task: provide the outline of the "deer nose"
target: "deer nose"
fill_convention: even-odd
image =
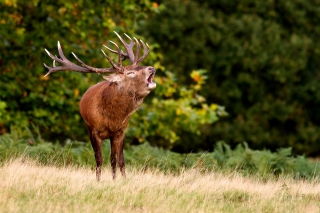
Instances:
[[[156,70],[152,67],[148,67],[148,71],[152,74],[156,72]]]

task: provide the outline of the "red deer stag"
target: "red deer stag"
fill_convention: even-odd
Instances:
[[[91,143],[95,154],[96,166],[96,178],[100,182],[101,174],[101,168],[103,161],[101,149],[103,140],[109,138],[111,143],[111,153],[110,157],[112,170],[113,180],[116,176],[116,165],[118,165],[123,176],[125,176],[125,166],[123,152],[123,147],[125,135],[125,131],[131,115],[135,112],[146,96],[157,86],[153,80],[156,70],[151,66],[139,66],[139,63],[143,61],[149,52],[149,46],[141,40],[139,42],[135,37],[133,41],[128,35],[124,34],[131,42],[127,43],[115,32],[118,37],[125,48],[126,52],[122,51],[117,44],[111,41],[110,42],[116,46],[117,50],[113,50],[105,46],[110,52],[118,54],[118,61],[116,65],[102,50],[102,52],[112,66],[111,68],[95,68],[85,64],[73,53],[74,58],[83,66],[78,66],[67,59],[64,55],[59,42],[58,43],[58,50],[60,57],[55,56],[45,49],[47,53],[53,60],[53,67],[50,67],[45,64],[44,65],[49,71],[45,76],[55,72],[68,70],[85,73],[90,73],[109,74],[103,77],[106,81],[98,83],[87,90],[80,101],[80,113],[86,124]],[[128,57],[132,64],[124,67],[121,62]],[[144,54],[139,59],[140,49],[140,42],[144,50]],[[54,62],[58,62],[62,66],[56,66]],[[135,44],[136,46],[134,55],[133,48]]]

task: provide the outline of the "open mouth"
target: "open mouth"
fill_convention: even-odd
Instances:
[[[152,71],[147,79],[147,85],[149,89],[154,89],[156,87],[156,83],[154,82],[153,81],[155,74],[155,70],[153,73]]]
[[[153,78],[154,80],[155,73],[153,73],[155,72],[151,73],[147,80],[148,83],[153,83]]]

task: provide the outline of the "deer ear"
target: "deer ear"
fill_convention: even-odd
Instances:
[[[122,81],[121,77],[118,75],[120,74],[114,73],[109,75],[103,76],[102,77],[106,80],[112,82],[118,82]]]

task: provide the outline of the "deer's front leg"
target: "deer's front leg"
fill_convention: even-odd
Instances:
[[[102,140],[97,132],[93,131],[92,132],[90,128],[88,128],[88,130],[90,138],[91,143],[94,150],[96,163],[96,175],[97,181],[100,181],[101,175],[101,167],[103,162],[102,151],[101,149],[102,145]]]

